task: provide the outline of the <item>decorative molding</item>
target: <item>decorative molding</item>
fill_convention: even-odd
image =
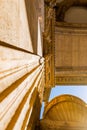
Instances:
[[[55,26],[58,27],[70,29],[80,30],[87,31],[87,24],[72,23],[62,22],[55,22]]]
[[[71,75],[67,76],[62,76],[64,75],[60,76],[56,75],[55,78],[55,84],[58,85],[87,85],[87,75],[85,76],[78,76],[80,75],[76,76],[75,75],[73,76],[69,76]]]
[[[81,27],[77,28],[73,28],[73,26],[71,27],[66,27],[62,26],[62,23],[61,26],[56,26],[55,31],[55,33],[58,33],[64,35],[65,34],[78,35],[87,35],[87,29],[85,28],[79,28]]]
[[[74,30],[73,29],[78,31],[82,31],[86,32],[87,30],[87,24],[81,24],[77,23],[79,24],[74,23],[70,23],[62,22],[55,22],[55,26],[61,28],[70,29]]]
[[[44,40],[44,50],[45,66],[45,84],[44,97],[44,101],[48,101],[49,96],[50,94],[51,88],[55,85],[54,72],[54,67],[55,69],[54,64],[54,43],[55,35],[54,37],[55,31],[54,32],[55,28],[55,11],[53,7],[53,2],[55,1],[44,1],[46,2],[45,5],[45,25]]]
[[[55,67],[55,71],[57,72],[64,73],[62,72],[66,73],[64,72],[68,73],[66,72],[71,73],[76,73],[76,72],[80,74],[83,73],[83,74],[87,74],[87,66],[57,66],[59,67]]]
[[[43,130],[49,130],[47,129],[52,130],[53,129],[58,130],[62,129],[67,130],[71,130],[75,129],[82,130],[86,130],[87,129],[87,125],[85,123],[77,122],[79,123],[75,122],[67,122],[66,124],[66,121],[54,121],[47,119],[43,119],[42,121],[41,119],[40,125],[40,129]]]

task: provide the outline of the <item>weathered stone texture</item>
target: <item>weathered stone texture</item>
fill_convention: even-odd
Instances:
[[[28,23],[27,18],[25,1],[23,0],[3,0],[1,1],[0,2],[0,11],[1,9],[0,14],[0,40],[16,46],[26,49],[33,52],[32,44],[30,35]]]
[[[29,130],[27,129],[31,130],[36,127],[35,126],[39,118],[40,106],[43,98],[44,82],[44,58],[38,55],[37,54],[37,44],[42,45],[42,40],[41,42],[40,36],[43,33],[39,33],[39,38],[38,36],[38,32],[41,32],[41,29],[38,24],[38,1],[32,0],[27,0],[27,2],[24,0],[1,0],[0,3],[0,130]],[[33,119],[31,117],[34,111],[35,112],[36,112],[36,108],[39,109],[34,118],[34,116],[33,115]],[[32,123],[30,128],[28,128],[28,124],[30,124],[31,119],[34,123],[32,129]],[[42,46],[40,46],[39,50],[40,49],[38,54],[42,54]],[[38,98],[38,103],[36,103],[37,101],[37,96]],[[31,20],[28,18],[30,16]]]
[[[56,67],[65,68],[69,68],[71,67],[79,69],[77,68],[82,67],[82,69],[86,69],[87,67],[87,31],[85,32],[81,32],[81,29],[78,33],[78,30],[73,31],[74,29],[67,30],[66,28],[66,33],[64,30],[61,34],[59,27],[58,30],[59,28],[59,32],[56,33],[55,36],[55,62]]]
[[[33,47],[36,53],[37,45],[37,35],[38,21],[38,9],[37,11],[38,7],[38,1],[36,0],[30,1],[32,0],[25,0],[26,6],[27,7],[26,10],[27,8],[28,20],[30,29],[32,41],[34,43],[33,46]],[[32,13],[31,11],[32,9]]]

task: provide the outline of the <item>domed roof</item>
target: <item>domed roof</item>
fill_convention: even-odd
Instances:
[[[86,103],[80,99],[74,96],[70,95],[63,95],[59,96],[55,98],[50,102],[49,103],[46,107],[44,114],[44,118],[55,120],[66,120],[73,121],[77,121],[81,120],[84,121],[84,119],[83,119],[86,114],[84,113],[87,113],[87,110]]]
[[[68,126],[70,130],[70,127],[74,127],[72,126],[79,128],[77,127],[81,127],[81,129],[81,130],[83,130],[83,127],[87,129],[87,107],[86,103],[77,97],[70,95],[62,95],[60,96],[59,96],[55,98],[47,104],[47,105],[44,112],[44,116],[42,122],[45,122],[41,124],[43,125],[41,126],[43,126],[44,123],[44,127],[47,123],[50,125],[46,125],[49,127],[47,128],[53,127],[52,125],[53,123],[55,128],[55,125],[57,125],[56,128],[57,126],[58,130],[61,130],[59,129],[61,125],[63,127],[65,127],[61,129],[63,130],[67,130],[65,128],[67,128],[67,129],[68,130],[67,125]],[[80,130],[80,129],[76,129],[76,130]]]

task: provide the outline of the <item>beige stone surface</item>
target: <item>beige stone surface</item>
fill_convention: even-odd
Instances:
[[[1,119],[0,125],[0,129],[4,129],[2,130],[8,129],[6,130],[12,129],[14,130],[19,129],[21,130],[23,126],[24,121],[26,117],[26,113],[29,111],[30,111],[25,126],[24,124],[25,128],[27,124],[29,119],[31,118],[31,114],[33,109],[34,102],[33,101],[31,106],[29,103],[30,101],[31,103],[32,94],[36,89],[39,96],[39,101],[41,102],[42,100],[44,80],[44,66],[43,62],[44,60],[41,61],[39,56],[33,54],[29,54],[24,52],[15,50],[10,48],[4,47],[0,47],[2,57],[0,59],[0,100],[1,104],[0,109],[0,121]],[[8,57],[7,55],[8,53]],[[38,118],[38,115],[37,116]]]
[[[44,118],[41,123],[42,130],[48,129],[60,129],[61,125],[65,125],[67,123],[62,121],[66,121],[72,129],[73,130],[73,125],[76,129],[76,127],[83,127],[83,124],[87,129],[87,124],[85,124],[87,110],[86,109],[86,104],[82,101],[76,98],[74,101],[72,96],[67,96],[68,100],[67,102],[65,97],[52,100],[52,104],[48,102],[49,97],[51,90],[51,88],[55,86],[55,84],[72,84],[70,83],[77,84],[87,84],[87,31],[85,28],[87,25],[70,24],[64,23],[55,23],[55,13],[54,7],[57,1],[53,0],[44,0],[46,1],[40,0],[1,0],[0,3],[0,130],[36,130],[39,126],[40,110],[42,101],[44,101],[46,107],[45,111]],[[81,121],[84,123],[80,124],[76,122],[72,122],[72,120],[77,121]],[[71,0],[68,7],[71,7],[72,2]],[[85,0],[84,2],[81,0],[80,3],[84,4]],[[63,100],[63,104],[59,103]],[[70,1],[65,2],[64,0],[65,4]],[[55,29],[55,24],[57,26]],[[85,116],[82,118],[83,114]],[[65,127],[67,128],[67,124]],[[76,113],[79,112],[79,114]]]
[[[86,35],[87,31],[84,35],[83,32],[79,34],[79,32],[76,33],[71,31],[74,29],[67,30],[66,28],[66,33],[64,30],[61,34],[60,30],[59,32],[55,34],[55,63],[56,67],[63,67],[63,66],[68,68],[69,67],[86,67],[87,65],[87,50],[86,52],[87,48],[87,33]]]
[[[41,103],[43,99],[44,83],[44,61],[42,49],[43,44],[42,39],[42,33],[41,22],[39,22],[39,18],[40,12],[38,12],[39,10],[39,5],[38,0],[31,1],[31,0],[28,1],[24,0],[1,0],[0,3],[0,56],[0,130],[31,130],[35,129],[36,124],[39,120],[40,111]],[[33,111],[34,113],[36,112],[36,108],[38,109],[36,114],[33,115]],[[29,18],[30,16],[31,20]],[[43,11],[44,7],[42,10]]]
[[[0,35],[0,40],[10,44],[27,50],[31,52],[37,53],[38,39],[39,35],[37,29],[38,31],[38,22],[39,16],[40,14],[40,19],[43,20],[43,13],[44,8],[38,7],[41,6],[43,7],[43,5],[39,5],[38,1],[36,0],[33,1],[29,0],[30,1],[24,0],[1,0],[0,3]],[[42,14],[40,13],[42,10]],[[44,22],[40,23],[43,24],[43,23]],[[31,12],[32,9],[32,14]],[[42,2],[41,4],[43,4]]]
[[[67,28],[61,27],[56,27],[55,36],[55,81],[58,86],[58,84],[63,85],[61,84],[68,85],[72,84],[74,85],[76,84],[83,85],[87,84],[87,33],[86,29],[82,28],[83,29],[78,28],[78,29],[73,27],[75,26],[73,24],[72,27]]]

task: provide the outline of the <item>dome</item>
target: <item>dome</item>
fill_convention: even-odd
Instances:
[[[68,129],[73,130],[73,127],[78,129],[75,130],[83,130],[87,129],[87,108],[86,103],[77,97],[70,95],[62,95],[60,96],[59,96],[55,98],[47,104],[46,108],[45,109],[44,116],[41,122],[41,126],[45,126],[52,130],[53,127],[53,130],[56,128],[56,130],[64,130]]]

